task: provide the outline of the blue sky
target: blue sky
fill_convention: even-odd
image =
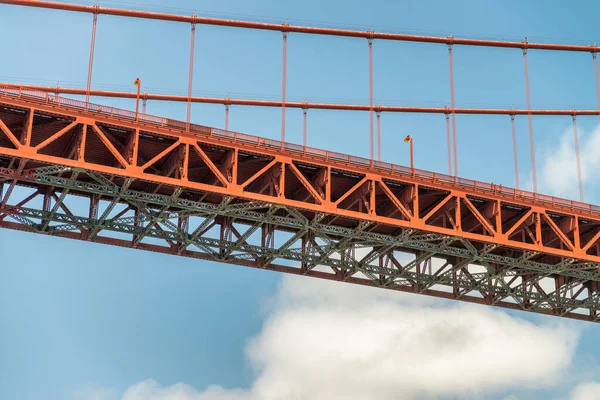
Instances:
[[[247,361],[246,346],[263,328],[270,314],[265,308],[281,290],[281,274],[28,234],[0,230],[0,327],[0,399],[70,399],[79,391],[107,390],[119,394],[135,383],[151,378],[166,386],[181,382],[201,390],[213,383],[227,388],[252,386],[257,376]],[[345,1],[342,8],[331,1],[177,1],[170,2],[174,9],[150,7],[159,2],[127,3],[127,8],[221,17],[436,35],[553,42],[588,44],[600,39],[596,16],[600,8],[594,1],[579,2],[576,6],[558,1],[406,1]],[[0,81],[85,87],[92,15],[0,5],[0,35],[5,38],[0,66]],[[186,94],[190,25],[183,24],[99,16],[92,88],[134,90],[133,81],[139,75],[145,91]],[[281,95],[281,33],[197,26],[194,89],[196,95],[278,99]],[[368,104],[367,40],[289,34],[287,99]],[[374,103],[431,106],[449,105],[447,48],[439,45],[375,41],[374,46]],[[526,107],[521,50],[454,47],[456,106]],[[530,51],[529,62],[533,108],[596,108],[592,55]],[[464,177],[514,186],[510,117],[457,116],[459,174]],[[382,160],[406,164],[409,150],[401,140],[409,133],[415,138],[416,167],[446,173],[445,121],[442,115],[382,114]],[[533,118],[541,190],[574,199],[570,117]],[[308,145],[369,157],[369,114],[308,110]],[[493,396],[514,395],[524,399],[555,392],[565,394],[581,381],[598,380],[600,352],[594,342],[600,328],[579,322],[573,329],[581,332],[574,360],[556,388],[531,390],[524,386],[497,392]],[[230,112],[229,129],[274,138],[280,137],[280,109],[233,107]],[[578,118],[584,160],[585,200],[598,205],[600,194],[595,184],[597,116]],[[530,182],[530,165],[526,117],[518,117],[517,126],[521,182]],[[224,106],[192,105],[192,121],[221,128],[224,123]],[[185,119],[185,105],[148,101],[148,113]],[[302,110],[287,110],[287,140],[302,143]],[[133,100],[95,99],[92,101],[133,109]],[[555,324],[555,320],[517,313],[509,314],[541,324]],[[100,1],[104,7],[126,7],[122,2]],[[559,164],[549,156],[561,155]]]

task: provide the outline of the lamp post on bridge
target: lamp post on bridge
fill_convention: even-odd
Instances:
[[[404,142],[408,142],[410,145],[410,162],[411,174],[415,175],[414,174],[414,164],[413,145],[413,139],[411,135],[407,135],[404,139]]]
[[[140,97],[141,81],[139,77],[134,81],[134,85],[138,86],[137,87],[136,104],[135,120],[137,123],[138,119],[139,101]]]

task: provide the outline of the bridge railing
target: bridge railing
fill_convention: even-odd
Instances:
[[[214,136],[231,140],[300,154],[307,156],[365,167],[369,167],[377,170],[411,176],[431,181],[469,188],[478,191],[495,193],[510,197],[586,211],[600,213],[600,206],[580,202],[489,183],[442,174],[418,169],[413,169],[409,167],[321,149],[245,134],[196,124],[188,124],[190,132],[205,135]],[[6,86],[0,85],[0,96],[21,98],[37,102],[67,107],[72,109],[114,117],[127,120],[135,121],[135,112],[118,108],[95,104],[30,89],[23,87]],[[143,123],[186,131],[188,130],[186,122],[146,114],[138,112],[138,121]]]

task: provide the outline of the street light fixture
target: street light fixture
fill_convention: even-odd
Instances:
[[[411,135],[407,135],[404,139],[404,142],[408,142],[410,145],[410,162],[411,174],[415,175],[414,174],[414,166],[413,147],[413,139]]]
[[[141,82],[140,78],[139,77],[134,81],[134,85],[138,86],[137,87],[136,104],[135,119],[136,123],[138,120],[139,100],[140,96]]]

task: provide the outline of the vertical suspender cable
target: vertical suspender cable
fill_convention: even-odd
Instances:
[[[582,178],[581,169],[578,136],[576,118],[575,113],[572,118],[573,122],[574,146],[575,146],[576,162],[578,181],[579,197],[581,202],[584,202],[583,193]]]
[[[381,162],[381,133],[380,114],[382,114],[378,111],[376,115],[377,117],[377,160]]]
[[[527,49],[526,47],[523,48],[524,64],[524,70],[526,91],[526,95],[528,114],[529,142],[530,140],[530,153],[532,169],[533,192],[537,194],[537,187],[536,164],[535,159],[534,136],[531,109],[530,90],[528,68]]]
[[[229,121],[229,108],[230,108],[229,104],[226,104],[225,107],[225,128],[224,126],[225,131],[228,131]]]
[[[285,120],[286,86],[286,76],[287,42],[287,32],[283,31],[283,36],[282,62],[282,106],[281,129],[281,148],[284,149],[285,135]]]
[[[188,88],[187,112],[186,115],[186,128],[189,132],[190,129],[191,109],[192,84],[193,78],[194,57],[195,41],[196,24],[194,21],[191,25],[190,55],[189,65]],[[195,14],[192,16],[195,17]]]
[[[303,110],[303,145],[304,151],[306,151],[307,133],[307,110],[305,107]]]
[[[372,46],[373,40],[369,39],[368,43],[369,59],[369,102],[370,108],[369,112],[370,116],[370,155],[371,165],[374,158],[374,137],[373,114],[373,67]]]
[[[510,118],[511,116],[512,135],[513,153],[514,161],[514,165],[515,181],[516,189],[519,189],[519,178],[518,165],[517,142],[516,136],[515,119],[515,115],[511,113]]]
[[[457,149],[456,127],[455,104],[454,89],[453,68],[452,45],[448,45],[449,64],[450,86],[451,101],[452,117],[452,144],[453,150],[454,172],[454,176],[457,177],[458,175]]]
[[[94,58],[95,46],[96,30],[98,14],[97,11],[98,7],[97,3],[95,7],[96,10],[93,15],[92,33],[91,37],[90,50],[89,62],[88,67],[88,73],[86,87],[86,98],[85,96],[86,110],[87,110],[89,103],[92,75],[93,62]]]
[[[445,114],[446,124],[447,148],[448,158],[448,175],[452,176],[452,167],[451,162],[452,164],[451,145],[450,124],[450,117],[448,113]]]
[[[599,115],[600,118],[600,83],[598,71],[597,52],[592,52],[593,59],[594,73],[595,77],[596,91],[598,105]]]

